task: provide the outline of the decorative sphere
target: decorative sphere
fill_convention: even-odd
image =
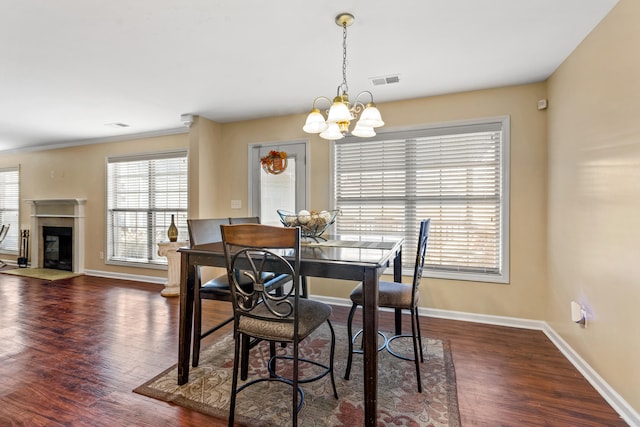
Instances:
[[[329,221],[331,218],[331,213],[330,213],[325,210],[324,210],[320,212],[319,217],[326,221],[325,222],[325,223]]]
[[[291,215],[287,215],[285,218],[285,224],[288,226],[295,226],[299,225],[297,223],[298,219],[297,216]]]
[[[298,220],[300,224],[306,224],[311,219],[310,212],[306,210],[300,210],[298,213]]]

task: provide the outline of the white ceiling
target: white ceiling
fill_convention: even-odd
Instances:
[[[618,0],[333,0],[311,1],[289,0],[0,0],[0,152],[89,143],[123,135],[165,131],[183,127],[180,116],[189,113],[222,122],[307,112],[316,96],[334,97],[342,78],[342,30],[333,21],[339,12],[351,12],[356,21],[348,30],[348,63],[347,76],[351,97],[363,90],[372,90],[376,103],[545,80],[604,17]],[[370,78],[398,74],[400,83],[373,87]],[[124,123],[131,126],[122,129],[110,128],[109,123]]]

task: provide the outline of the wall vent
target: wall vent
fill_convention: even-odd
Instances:
[[[376,86],[397,83],[399,82],[399,75],[388,75],[390,76],[375,77],[370,79],[373,85]]]

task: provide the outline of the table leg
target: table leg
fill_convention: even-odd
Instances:
[[[249,361],[249,353],[251,345],[250,337],[245,334],[241,334],[240,338],[241,340],[241,350],[240,354],[241,356],[240,368],[241,380],[246,381],[248,377]]]
[[[301,276],[300,279],[301,279],[300,283],[301,287],[300,294],[302,298],[308,298],[308,288],[307,277],[305,276]]]
[[[194,295],[195,273],[195,266],[189,264],[188,253],[181,253],[180,295],[179,341],[178,368],[178,385],[184,384],[188,381],[189,371],[189,358],[191,350],[191,340],[193,316]]]
[[[402,310],[400,309],[395,309],[395,317],[394,315],[395,323],[395,335],[397,336],[402,334]]]
[[[397,254],[394,260],[394,282],[401,283],[402,279],[402,264],[401,249]],[[395,335],[402,335],[402,309],[395,309]]]
[[[377,271],[373,269],[366,269],[363,282],[363,329],[364,351],[364,394],[365,426],[376,426],[377,410],[377,358],[378,354],[377,349],[378,313],[378,287],[379,281]]]

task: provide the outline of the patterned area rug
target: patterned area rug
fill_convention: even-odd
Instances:
[[[80,275],[69,271],[62,270],[42,268],[17,268],[19,269],[4,270],[0,271],[2,273],[14,275],[34,278],[52,281],[64,279],[74,277]]]
[[[425,361],[421,366],[423,393],[417,393],[414,363],[393,357],[384,350],[378,354],[378,425],[456,427],[460,425],[454,367],[448,342],[424,338]],[[213,345],[203,348],[198,368],[191,368],[188,384],[177,386],[177,367],[173,366],[134,390],[134,392],[176,404],[224,419],[228,417],[233,359],[233,337],[230,332]],[[305,395],[304,405],[299,414],[299,426],[350,426],[363,425],[363,407],[362,356],[355,354],[350,380],[344,380],[347,350],[346,326],[334,325],[336,336],[335,376],[339,399],[334,398],[329,377],[302,385]],[[288,426],[291,410],[291,387],[284,384],[275,382],[264,382],[249,387],[237,395],[236,422],[249,426]],[[301,355],[328,362],[329,328],[324,326],[301,343]],[[262,343],[251,349],[249,379],[267,375],[265,364],[268,359],[268,344]],[[407,354],[412,354],[411,339],[394,340],[394,349],[404,348]],[[301,365],[301,375],[309,374],[314,368]],[[283,362],[278,362],[280,367],[287,369]]]

